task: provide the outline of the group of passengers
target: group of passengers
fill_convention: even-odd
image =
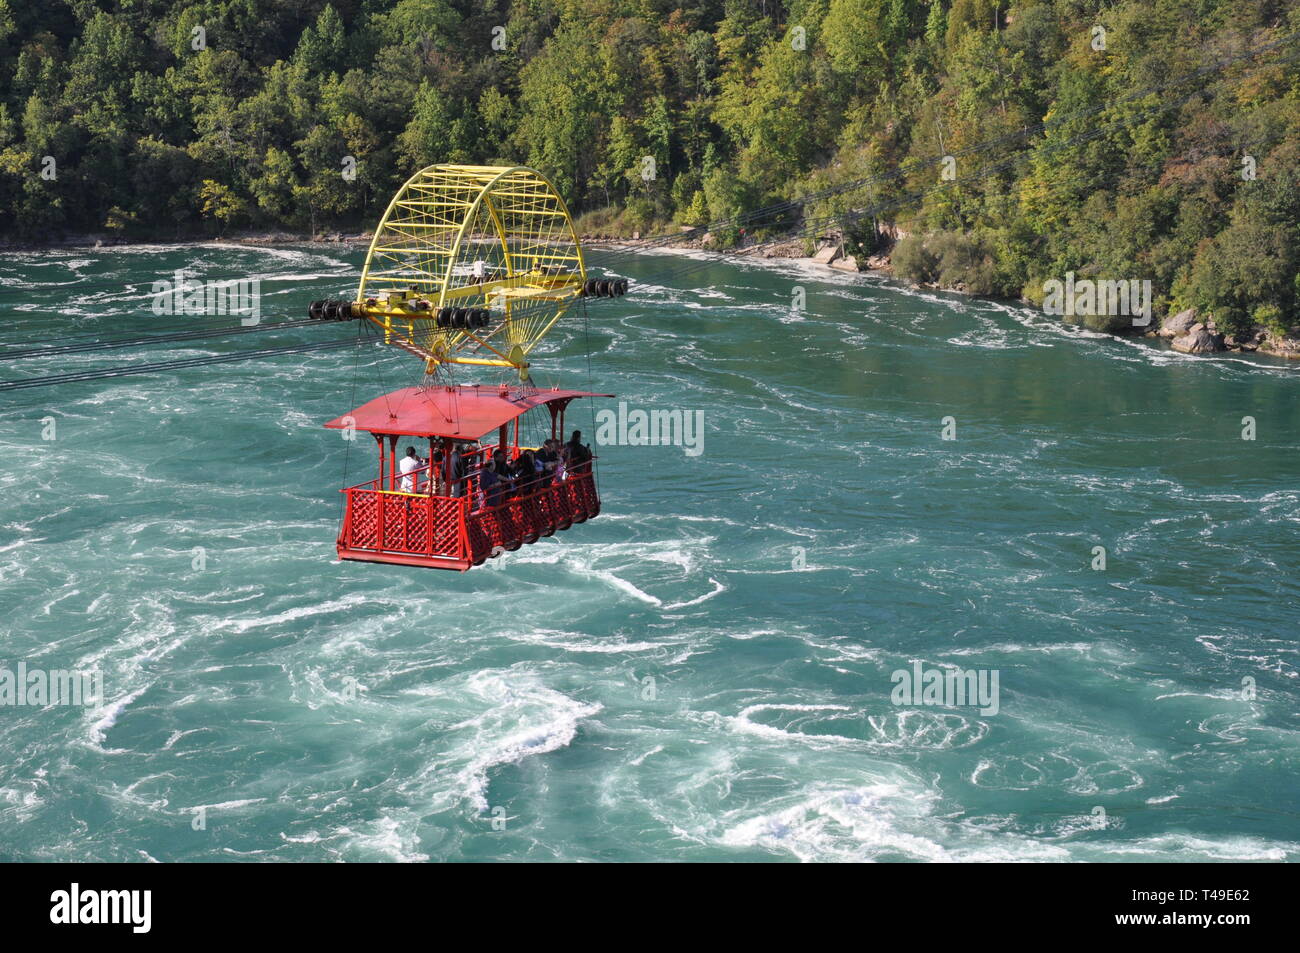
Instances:
[[[402,492],[416,493],[417,471],[427,465],[431,479],[418,479],[419,492],[440,496],[460,497],[467,492],[473,494],[475,509],[497,506],[511,498],[526,496],[568,479],[570,475],[590,471],[592,456],[590,448],[581,442],[581,432],[575,430],[567,444],[556,438],[547,439],[537,450],[525,449],[512,461],[505,450],[498,448],[477,467],[470,466],[483,452],[476,442],[454,446],[447,460],[441,448],[435,450],[431,461],[419,459],[414,447],[408,447],[400,465]]]
[[[471,476],[476,478],[479,494],[477,507],[495,507],[512,497],[527,496],[568,479],[570,473],[586,472],[590,468],[591,452],[581,441],[581,431],[574,431],[569,443],[563,443],[557,438],[546,439],[538,449],[524,449],[512,462],[504,449],[496,449]]]

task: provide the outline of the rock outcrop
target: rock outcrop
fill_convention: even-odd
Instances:
[[[1212,353],[1223,349],[1222,339],[1208,330],[1204,324],[1198,323],[1192,325],[1184,335],[1174,338],[1170,346],[1181,353],[1195,354]]]
[[[1193,325],[1197,324],[1196,310],[1189,308],[1175,315],[1168,316],[1164,319],[1158,332],[1161,337],[1168,338],[1175,338],[1189,332]]]
[[[1300,337],[1295,337],[1268,332],[1259,344],[1260,353],[1266,353],[1290,359],[1300,359]]]

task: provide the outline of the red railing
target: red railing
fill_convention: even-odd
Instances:
[[[469,568],[504,550],[512,550],[599,514],[600,504],[591,472],[569,473],[568,478],[524,495],[511,495],[495,506],[473,506],[482,500],[473,475],[465,479],[466,496],[440,496],[381,489],[381,478],[344,489],[347,511],[338,542],[339,555],[383,560],[385,555],[403,558],[392,560],[409,562],[422,556],[429,564],[454,563],[456,568]],[[413,471],[419,487],[419,471]]]

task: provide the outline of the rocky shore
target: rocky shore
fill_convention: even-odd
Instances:
[[[249,231],[217,236],[183,235],[170,240],[158,237],[148,239],[132,238],[116,235],[90,234],[71,234],[39,242],[0,240],[0,251],[36,251],[52,249],[89,249],[148,244],[167,245],[208,244],[212,243],[248,246],[269,246],[312,243],[362,245],[369,244],[372,232],[332,232],[313,235],[306,233]]]
[[[1165,339],[1174,351],[1198,355],[1233,351],[1264,354],[1300,360],[1300,336],[1281,334],[1274,330],[1258,326],[1242,337],[1218,331],[1212,315],[1202,318],[1191,308],[1163,318],[1158,328],[1144,333],[1143,337]],[[803,238],[714,250],[714,236],[706,232],[695,239],[685,235],[669,243],[656,242],[655,247],[675,250],[716,251],[733,256],[766,259],[797,259],[839,271],[852,273],[867,272],[888,277],[896,277],[888,250],[868,256],[846,255],[842,242],[823,238],[816,251],[808,256]],[[282,232],[244,232],[210,238],[180,238],[177,243],[216,243],[251,246],[267,246],[308,243],[327,243],[365,246],[371,240],[372,232],[338,232],[311,235]],[[52,248],[96,248],[139,243],[119,236],[75,235],[37,245],[0,241],[0,248],[11,250],[35,250]],[[636,233],[631,237],[584,233],[580,238],[583,244],[636,250],[647,246]],[[969,294],[963,287],[926,286],[938,290]],[[887,235],[895,239],[902,235]]]
[[[1178,313],[1164,318],[1159,329],[1147,334],[1169,340],[1172,349],[1187,354],[1207,354],[1225,351],[1258,352],[1293,359],[1300,359],[1300,338],[1282,335],[1272,330],[1257,326],[1246,335],[1240,337],[1219,332],[1212,315],[1202,320],[1192,308]]]
[[[1163,318],[1158,329],[1145,332],[1142,336],[1168,340],[1172,349],[1182,353],[1198,355],[1233,351],[1264,354],[1300,360],[1300,337],[1282,334],[1267,328],[1256,326],[1246,335],[1240,337],[1219,332],[1212,315],[1203,319],[1191,308]],[[889,277],[896,277],[888,251],[861,257],[846,254],[841,241],[824,240],[812,256],[807,255],[803,238],[725,250],[728,255],[769,259],[798,259],[839,271],[872,273]],[[584,243],[601,244],[634,250],[643,246],[639,240],[604,236],[583,236]],[[712,236],[706,233],[698,239],[675,242],[660,247],[688,250],[710,250]],[[963,287],[927,286],[936,290],[969,294]]]

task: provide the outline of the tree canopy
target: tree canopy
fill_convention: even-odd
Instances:
[[[1300,204],[1296,182],[1300,134],[1300,6],[1286,0],[430,0],[0,0],[0,227],[6,236],[33,239],[102,232],[166,239],[243,228],[318,229],[371,226],[400,182],[419,166],[440,161],[530,164],[550,175],[573,208],[632,229],[702,224],[868,177],[874,184],[806,207],[812,225],[856,209],[934,246],[899,250],[903,266],[989,293],[1034,298],[1044,278],[1066,273],[1152,279],[1161,308],[1191,305],[1213,312],[1224,328],[1293,323],[1300,294]]]

